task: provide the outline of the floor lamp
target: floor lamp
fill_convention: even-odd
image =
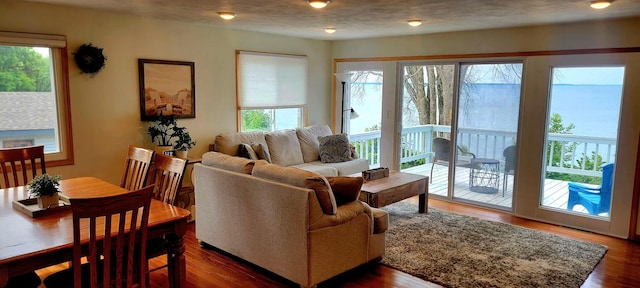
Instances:
[[[360,116],[357,113],[353,108],[345,109],[345,104],[346,100],[345,93],[345,87],[348,80],[349,82],[352,75],[351,73],[336,73],[335,75],[337,79],[341,82],[342,86],[341,101],[341,131],[342,133],[346,133],[344,125],[345,113],[345,112],[349,111],[349,119],[354,119]]]

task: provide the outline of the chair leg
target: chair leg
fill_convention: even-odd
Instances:
[[[430,175],[430,183],[432,183],[433,177],[433,171],[435,163],[435,161],[432,161],[432,165]]]

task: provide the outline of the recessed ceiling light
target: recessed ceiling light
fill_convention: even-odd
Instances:
[[[236,14],[232,12],[217,12],[217,13],[222,19],[226,20],[230,20],[235,18]]]
[[[314,8],[320,9],[325,7],[332,1],[328,0],[307,0],[308,4]]]
[[[590,1],[590,7],[596,9],[603,9],[608,7],[612,4],[613,0],[592,0],[594,1]]]
[[[331,34],[336,32],[336,29],[332,27],[328,27],[324,29],[326,33],[327,33]]]
[[[422,21],[420,20],[409,20],[408,23],[411,26],[416,27],[421,25],[422,23]]]

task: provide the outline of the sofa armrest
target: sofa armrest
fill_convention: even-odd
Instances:
[[[328,227],[341,225],[350,221],[355,218],[359,215],[363,214],[367,214],[366,208],[361,201],[353,201],[344,204],[337,207],[336,214],[334,215],[330,215],[324,214],[313,223],[310,223],[310,230],[313,231],[314,230]]]

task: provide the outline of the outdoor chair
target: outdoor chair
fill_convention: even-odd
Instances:
[[[515,173],[515,167],[516,149],[516,145],[506,147],[503,151],[503,156],[505,157],[505,161],[503,177],[503,197],[504,197],[507,187],[507,175],[514,175]]]
[[[601,213],[608,213],[610,209],[614,164],[610,163],[603,166],[602,169],[602,182],[600,187],[596,186],[571,182],[568,184],[569,192],[569,198],[567,206],[567,209],[571,211],[575,205],[579,204],[586,208],[590,215],[597,215]]]
[[[433,139],[433,144],[435,155],[432,161],[432,165],[430,175],[430,183],[433,179],[433,171],[435,164],[443,165],[448,166],[450,157],[450,140],[445,138],[438,138]],[[455,165],[459,167],[472,168],[476,165],[472,163],[471,159],[467,161],[465,160],[456,159]],[[476,158],[475,154],[469,152],[463,151],[460,147],[456,145],[458,151],[458,155],[466,155],[471,156],[472,159]]]
[[[154,154],[153,150],[146,149],[129,145],[127,157],[125,162],[125,166],[120,186],[129,190],[138,190],[144,187],[147,179],[150,165]]]

